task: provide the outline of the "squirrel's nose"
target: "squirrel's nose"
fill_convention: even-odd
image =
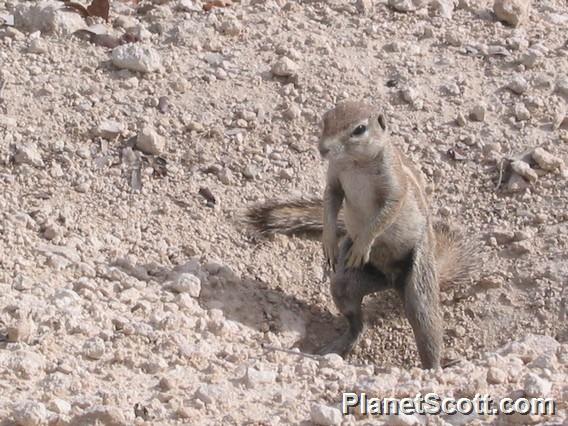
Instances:
[[[329,154],[330,150],[329,143],[326,143],[326,139],[322,138],[321,138],[318,143],[318,149],[319,151],[321,156],[324,157],[328,154]]]
[[[330,152],[330,150],[329,148],[324,146],[320,144],[318,148],[321,156],[324,157]]]

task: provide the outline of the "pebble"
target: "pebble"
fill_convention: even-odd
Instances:
[[[71,404],[65,400],[57,398],[53,400],[48,404],[49,411],[50,410],[59,414],[64,414],[62,415],[68,414],[71,410]]]
[[[259,385],[269,384],[275,382],[276,378],[276,374],[274,371],[258,370],[252,367],[248,367],[246,374],[246,381],[247,385],[251,388],[257,387]]]
[[[99,136],[103,138],[108,140],[112,140],[120,136],[125,129],[122,123],[112,120],[106,120],[101,122],[97,127],[93,129],[93,133],[95,136]]]
[[[189,294],[192,298],[199,298],[201,291],[201,281],[198,277],[193,274],[189,273],[182,273],[178,275],[178,277],[170,283],[170,288],[174,291],[178,293],[185,293]]]
[[[528,373],[523,379],[523,389],[527,397],[531,398],[542,397],[548,397],[552,388],[552,384],[547,380],[533,373]]]
[[[165,147],[165,139],[157,133],[153,127],[149,126],[144,126],[140,131],[137,136],[136,143],[136,148],[143,152],[147,154],[154,155],[159,155],[164,151]]]
[[[566,97],[568,97],[568,76],[562,76],[556,83],[556,91],[560,94]]]
[[[222,34],[230,36],[236,36],[240,34],[243,30],[243,26],[240,21],[232,18],[226,20],[222,22],[218,29]]]
[[[424,0],[388,0],[388,5],[395,10],[401,12],[409,12],[414,11],[420,8],[424,5]]]
[[[500,384],[505,383],[507,382],[508,374],[503,370],[499,368],[495,367],[490,367],[487,373],[487,382],[490,384]]]
[[[342,415],[339,409],[322,404],[313,404],[310,411],[310,418],[313,423],[317,425],[340,425],[342,421]]]
[[[86,27],[85,22],[81,15],[73,11],[62,9],[60,2],[52,0],[45,1],[18,3],[14,12],[14,23],[19,28],[31,32],[41,31],[43,33],[59,34],[64,35],[70,34]]]
[[[34,325],[30,320],[19,320],[15,325],[7,327],[8,342],[29,342],[32,336]]]
[[[507,86],[510,90],[516,94],[520,95],[526,92],[528,88],[528,83],[526,79],[521,76],[515,76],[509,83]]]
[[[456,124],[460,127],[464,127],[467,123],[465,116],[460,112],[457,116],[456,119]]]
[[[301,115],[301,110],[299,106],[295,104],[291,104],[283,113],[283,117],[290,121],[292,121],[298,119]]]
[[[519,62],[527,68],[534,68],[538,64],[539,64],[544,55],[541,51],[536,49],[530,48],[527,52],[522,55]]]
[[[283,77],[290,77],[294,76],[297,72],[299,67],[294,61],[287,57],[282,57],[273,64],[271,68],[271,72],[274,76]]]
[[[126,426],[132,424],[131,422],[126,422],[124,416],[120,410],[116,407],[103,405],[104,406],[96,406],[88,409],[83,413],[72,417],[69,423],[71,426],[88,425],[97,425],[99,424],[107,426]]]
[[[511,251],[512,252],[519,255],[523,255],[531,253],[533,250],[534,244],[532,241],[526,240],[522,240],[524,241],[517,241],[512,243],[509,247]]]
[[[8,360],[8,364],[12,370],[26,379],[30,379],[36,377],[45,367],[45,360],[43,356],[35,352],[24,350],[20,350],[13,353]]]
[[[516,27],[528,20],[530,8],[530,0],[495,0],[493,6],[493,10],[498,19],[514,27]]]
[[[472,121],[483,122],[485,119],[487,107],[484,103],[480,102],[474,106],[470,112],[470,118]]]
[[[458,6],[458,0],[433,0],[432,4],[438,12],[440,16],[446,19],[452,19],[454,9]]]
[[[412,414],[398,413],[400,414],[390,414],[386,417],[385,426],[414,426],[422,424],[417,416]]]
[[[561,168],[565,165],[561,157],[554,156],[542,148],[539,148],[534,149],[531,155],[534,160],[538,165],[542,169],[548,171],[554,171]]]
[[[535,182],[538,178],[537,173],[531,168],[529,164],[525,162],[520,160],[516,160],[511,163],[512,170],[520,176],[521,176],[530,182]]]
[[[530,112],[523,103],[517,103],[514,108],[514,114],[517,121],[524,121],[529,120],[531,116]]]
[[[86,341],[83,346],[83,355],[90,359],[95,360],[99,360],[104,356],[105,352],[105,344],[103,340],[99,337],[95,337]]]
[[[17,424],[21,426],[38,426],[47,424],[48,414],[46,407],[43,403],[29,400],[27,400],[16,404],[13,410],[12,416]]]
[[[117,68],[146,73],[158,71],[161,67],[161,58],[157,51],[151,47],[133,43],[119,46],[113,49],[112,54],[112,62]]]
[[[417,90],[411,87],[409,87],[401,91],[401,96],[404,101],[410,104],[414,104],[419,97],[419,94]]]
[[[39,38],[36,38],[31,41],[29,46],[27,50],[29,53],[40,54],[46,53],[48,49],[46,44],[45,41]]]
[[[18,146],[16,149],[16,153],[14,157],[15,164],[27,164],[32,165],[38,167],[43,167],[44,163],[41,155],[35,144],[30,143]]]
[[[373,0],[356,0],[355,5],[356,8],[358,12],[364,15],[369,15],[373,13],[374,9],[374,5]]]
[[[259,170],[253,165],[248,165],[242,172],[244,177],[248,179],[253,180],[258,176],[259,172]]]

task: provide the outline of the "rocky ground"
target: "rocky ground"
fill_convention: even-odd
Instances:
[[[112,1],[109,20],[84,16],[56,1],[0,0],[0,424],[43,425],[216,424],[432,424],[539,423],[566,424],[568,393],[568,200],[566,163],[568,147],[568,7],[564,0],[497,2],[478,0],[317,1],[249,0],[203,10],[221,2],[179,1]],[[334,355],[321,358],[309,354],[341,332],[345,325],[333,306],[323,274],[321,247],[317,240],[284,237],[258,238],[240,223],[245,206],[266,200],[322,193],[324,166],[315,149],[320,115],[336,102],[347,98],[368,100],[386,111],[395,143],[420,166],[429,181],[433,214],[453,222],[482,244],[484,262],[469,285],[443,289],[446,354],[453,366],[437,372],[420,371],[412,335],[395,294],[384,293],[366,301],[369,327],[361,344],[346,360]],[[557,416],[440,417],[339,415],[340,392],[353,390],[381,396],[406,396],[432,391],[451,398],[487,393],[495,397],[548,396],[558,400]],[[519,6],[508,13],[507,2]]]

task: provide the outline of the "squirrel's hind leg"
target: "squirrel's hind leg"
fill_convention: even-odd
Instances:
[[[348,321],[348,329],[339,337],[322,348],[318,353],[322,355],[330,353],[337,353],[343,355],[351,351],[358,341],[364,329],[364,322],[362,310],[362,301],[366,295],[389,288],[391,282],[383,273],[369,265],[359,268],[346,268],[347,255],[352,244],[351,240],[347,237],[340,243],[339,254],[335,273],[331,276],[331,291],[334,302],[341,314],[345,316]]]
[[[412,261],[408,269],[401,277],[402,284],[399,288],[403,300],[406,315],[412,327],[423,368],[427,369],[440,367],[440,361],[443,344],[443,332],[439,298],[439,289],[435,264],[432,252],[428,246],[428,239],[424,238],[415,248],[412,254]]]

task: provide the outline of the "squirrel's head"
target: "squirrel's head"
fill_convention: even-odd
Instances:
[[[326,112],[323,117],[322,133],[318,147],[323,158],[352,157],[356,159],[368,159],[375,158],[380,152],[386,142],[388,134],[384,115],[371,105],[361,102],[346,101],[339,103],[332,109]]]

